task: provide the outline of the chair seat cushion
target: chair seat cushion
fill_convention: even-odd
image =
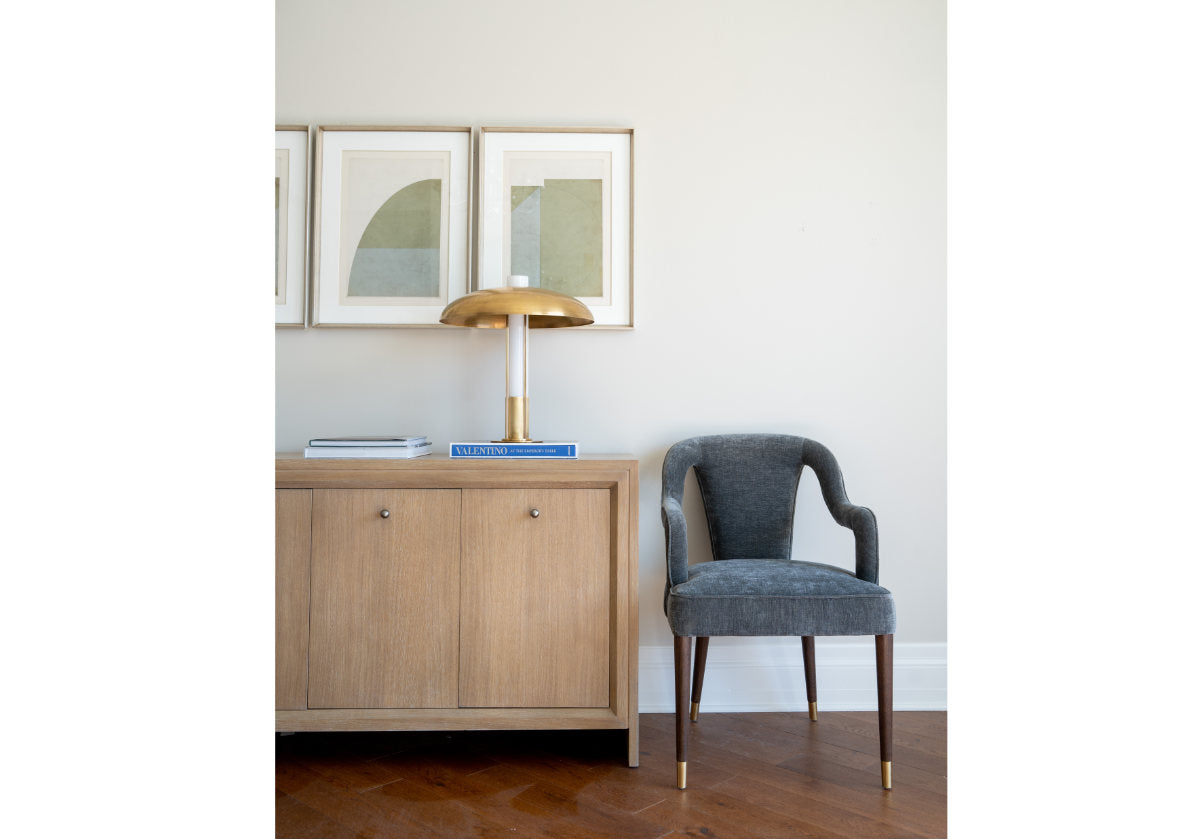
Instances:
[[[666,614],[674,635],[685,636],[883,635],[895,633],[895,612],[892,594],[883,587],[857,579],[850,571],[818,563],[773,559],[731,559],[701,563],[688,568],[688,580],[670,588],[666,598]]]

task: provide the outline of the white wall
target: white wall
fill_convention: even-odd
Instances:
[[[408,124],[633,126],[635,133],[635,330],[627,331],[546,330],[531,339],[531,427],[542,438],[579,440],[585,452],[632,452],[640,461],[640,632],[643,651],[643,710],[655,710],[663,649],[671,640],[662,611],[664,552],[658,505],[662,457],[671,443],[694,434],[751,431],[793,433],[821,440],[840,458],[851,500],[874,508],[880,525],[881,581],[898,599],[897,696],[927,688],[908,684],[904,660],[920,660],[922,680],[944,660],[946,633],[946,394],[945,9],[943,0],[676,2],[621,0],[596,4],[544,1],[438,3],[388,0],[278,0],[276,119],[281,124]],[[452,438],[487,438],[500,433],[503,415],[503,334],[488,329],[318,329],[277,332],[277,450],[298,450],[311,435],[426,432],[440,448]],[[828,519],[810,473],[804,476],[796,553],[853,568],[852,538]],[[716,642],[755,662],[794,654],[790,642],[758,639]],[[819,660],[864,661],[868,647],[818,640]],[[740,676],[715,669],[706,678],[706,694],[723,695]],[[694,492],[690,513],[696,558],[709,558]],[[940,693],[906,706],[944,707],[944,664]],[[854,688],[869,696],[870,675]]]

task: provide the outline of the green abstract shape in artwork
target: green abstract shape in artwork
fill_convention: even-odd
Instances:
[[[510,274],[528,276],[531,286],[538,288],[541,284],[541,266],[540,262],[541,240],[541,199],[542,187],[538,186],[512,186],[510,227],[511,231],[510,266]]]
[[[516,209],[529,198],[540,192],[543,187],[535,186],[526,186],[520,185],[512,187],[511,205],[512,209]]]
[[[598,297],[603,295],[603,270],[602,181],[598,179],[547,179],[542,198],[541,272],[543,285],[576,297]]]
[[[348,289],[348,296],[409,297],[438,297],[440,285],[441,201],[442,179],[429,179],[414,183],[396,192],[376,211],[360,239],[351,267]]]
[[[277,298],[280,292],[279,273],[279,244],[280,200],[280,179],[277,175],[275,178],[275,278],[275,294]]]
[[[577,297],[599,297],[603,295],[603,254],[602,181],[598,179],[547,179],[543,186],[513,186],[511,197],[511,273],[530,275],[531,283]]]

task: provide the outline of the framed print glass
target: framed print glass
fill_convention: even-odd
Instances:
[[[275,162],[275,322],[277,326],[304,326],[306,309],[305,290],[307,239],[308,174],[310,161],[308,156],[309,132],[305,126],[277,126]]]
[[[632,327],[632,129],[581,128],[577,129],[484,128],[480,135],[480,207],[477,288],[484,289],[507,285],[511,275],[527,275],[531,286],[547,288],[577,297],[590,308],[599,327]]]
[[[472,133],[468,128],[348,127],[321,126],[317,129],[316,154],[312,325],[317,326],[439,326],[440,312],[449,302],[467,292],[469,279]]]

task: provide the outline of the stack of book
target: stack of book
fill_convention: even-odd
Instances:
[[[398,436],[394,437],[340,437],[311,439],[304,451],[305,458],[412,458],[429,454],[432,450],[432,443],[424,436]]]

